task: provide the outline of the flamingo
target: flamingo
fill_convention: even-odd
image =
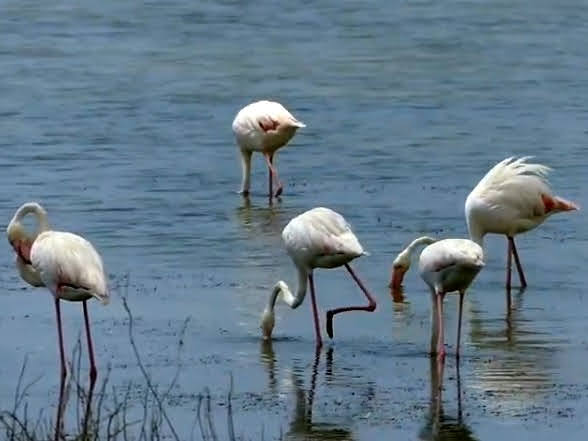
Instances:
[[[279,295],[293,310],[301,305],[306,295],[308,281],[310,285],[311,296],[317,347],[322,347],[322,340],[314,287],[313,272],[314,268],[333,268],[344,266],[367,298],[368,306],[353,306],[338,308],[326,312],[327,325],[327,334],[333,339],[333,330],[332,321],[334,315],[348,311],[359,310],[373,312],[376,308],[376,301],[352,269],[349,264],[353,259],[367,254],[343,216],[328,208],[316,207],[293,218],[283,230],[282,237],[288,253],[297,269],[298,277],[298,287],[294,296],[285,281],[278,281],[272,290],[269,301],[262,314],[261,327],[264,339],[270,340],[275,323],[274,308]]]
[[[97,373],[90,330],[87,301],[94,297],[106,305],[109,301],[109,291],[101,257],[89,241],[80,236],[71,233],[50,230],[47,213],[41,205],[35,202],[29,202],[22,205],[17,211],[7,227],[8,240],[16,253],[16,265],[23,280],[33,286],[46,286],[54,296],[61,364],[61,376],[63,380],[66,375],[66,368],[60,305],[60,299],[77,302],[82,301],[90,364],[90,378],[91,388],[95,384]],[[21,222],[29,213],[37,217],[39,227],[37,233],[32,236],[26,232]]]
[[[509,291],[511,287],[511,277],[512,257],[514,257],[522,289],[527,285],[514,240],[515,235],[531,230],[543,223],[549,216],[560,212],[577,210],[579,207],[574,203],[554,195],[549,187],[547,176],[551,169],[545,165],[526,162],[532,157],[509,157],[495,165],[482,179],[467,197],[465,204],[465,212],[470,238],[483,247],[483,238],[486,233],[506,234],[508,244],[507,251],[506,286]]]
[[[411,266],[411,257],[420,246],[426,246],[422,251],[419,258],[419,269],[421,277],[430,288],[432,304],[432,328],[430,346],[430,353],[443,360],[445,356],[443,316],[443,302],[446,294],[457,291],[459,295],[458,324],[456,352],[456,357],[459,358],[463,299],[466,291],[484,265],[484,257],[482,247],[468,239],[451,239],[437,240],[427,236],[423,236],[412,241],[405,250],[399,253],[393,263],[392,287],[396,290],[400,289],[404,275]]]
[[[272,198],[273,194],[272,186],[274,178],[279,186],[276,190],[275,197],[279,197],[283,190],[283,186],[278,176],[277,169],[273,163],[274,154],[282,147],[286,145],[295,134],[297,129],[305,127],[305,124],[296,119],[290,112],[279,103],[271,101],[262,100],[247,105],[238,112],[232,124],[232,128],[241,154],[242,168],[242,183],[240,193],[245,196],[249,196],[251,165],[251,156],[254,151],[261,152],[264,156],[268,167],[269,177],[269,197]]]

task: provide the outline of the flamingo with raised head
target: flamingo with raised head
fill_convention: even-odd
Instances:
[[[430,346],[430,354],[437,354],[438,358],[445,359],[443,314],[443,303],[446,293],[459,292],[458,323],[456,351],[456,358],[460,356],[460,345],[463,299],[466,291],[484,265],[484,257],[482,248],[474,242],[468,239],[451,239],[437,240],[427,236],[423,236],[412,241],[407,248],[400,252],[393,263],[392,288],[396,290],[400,288],[405,274],[411,266],[412,255],[422,246],[426,246],[420,254],[419,261],[420,276],[430,288],[432,304],[432,328]]]
[[[47,213],[41,205],[35,202],[29,202],[22,205],[17,211],[7,227],[8,240],[16,253],[16,265],[23,280],[34,286],[46,286],[54,296],[58,333],[62,380],[66,375],[66,367],[60,306],[60,299],[77,302],[82,301],[90,364],[90,381],[93,388],[97,375],[87,307],[87,299],[96,298],[104,304],[110,302],[106,276],[101,258],[91,243],[82,237],[71,233],[50,230]],[[27,233],[21,222],[29,213],[37,217],[38,231],[33,235]]]
[[[274,308],[279,295],[293,310],[303,303],[307,290],[307,281],[310,287],[317,347],[322,346],[322,340],[315,293],[313,274],[314,268],[333,268],[344,266],[368,299],[368,306],[353,306],[338,308],[326,312],[327,327],[327,333],[331,339],[333,335],[332,321],[335,314],[353,310],[372,311],[376,310],[376,301],[363,284],[349,264],[354,259],[367,254],[343,216],[328,208],[318,207],[301,214],[292,219],[283,230],[282,237],[288,253],[297,269],[298,279],[298,285],[295,296],[284,281],[277,282],[272,291],[267,305],[262,313],[261,326],[264,339],[270,339],[275,323]]]
[[[241,154],[242,168],[242,183],[240,193],[245,196],[249,195],[250,184],[251,162],[252,153],[256,151],[264,155],[268,167],[269,177],[269,198],[273,198],[273,181],[276,180],[277,186],[275,197],[279,197],[283,190],[283,185],[279,179],[277,169],[273,163],[274,156],[278,149],[286,145],[295,134],[297,129],[305,127],[305,124],[296,119],[284,106],[277,102],[262,100],[247,105],[238,112],[232,124],[232,128]]]
[[[547,180],[547,176],[551,169],[544,165],[526,162],[532,157],[509,157],[495,165],[482,179],[467,197],[465,204],[465,212],[470,238],[483,247],[483,238],[486,233],[506,234],[508,245],[507,249],[506,288],[511,289],[511,278],[512,256],[514,258],[522,288],[527,286],[526,280],[514,240],[515,235],[531,230],[543,223],[549,216],[560,212],[577,210],[578,206],[574,203],[554,195]]]

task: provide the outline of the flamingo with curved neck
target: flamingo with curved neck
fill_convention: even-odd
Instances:
[[[363,255],[367,254],[352,231],[349,225],[341,215],[327,208],[317,207],[302,214],[292,219],[283,230],[282,235],[287,251],[296,267],[298,276],[298,285],[294,295],[284,280],[277,282],[271,293],[261,318],[261,327],[264,339],[270,339],[275,323],[275,308],[277,299],[281,297],[286,304],[294,309],[302,304],[309,284],[311,293],[313,315],[317,346],[322,346],[322,340],[315,293],[313,274],[314,268],[335,268],[341,266],[345,266],[368,300],[368,306],[353,306],[338,308],[327,311],[326,315],[327,323],[327,333],[331,339],[333,335],[333,318],[336,314],[353,310],[374,311],[376,307],[375,300],[349,265],[352,260]]]
[[[280,196],[283,190],[283,185],[279,179],[277,169],[274,164],[274,156],[277,150],[285,146],[295,134],[298,129],[306,127],[304,123],[298,120],[281,104],[273,101],[262,100],[250,104],[241,109],[236,116],[232,124],[232,129],[241,154],[242,172],[242,183],[240,193],[244,196],[249,196],[251,167],[251,157],[253,152],[260,152],[264,155],[268,168],[269,176],[268,181],[270,201],[273,196],[273,180],[277,182],[275,197]]]
[[[562,212],[578,210],[578,205],[553,194],[546,178],[551,169],[545,165],[527,162],[532,157],[509,157],[495,165],[480,181],[468,196],[465,203],[465,214],[470,238],[482,247],[484,236],[489,233],[505,235],[508,243],[507,252],[506,288],[511,289],[511,272],[513,256],[517,269],[521,286],[525,288],[527,284],[514,239],[516,235],[529,231],[540,225],[551,215]]]
[[[80,236],[70,233],[50,230],[47,213],[41,205],[35,202],[29,202],[22,205],[15,213],[6,230],[8,239],[16,254],[16,264],[22,279],[33,286],[46,286],[54,296],[58,331],[62,379],[66,374],[66,368],[60,307],[60,299],[82,302],[87,338],[90,362],[90,380],[93,388],[97,375],[86,300],[95,297],[105,304],[109,301],[107,281],[101,258],[90,242]],[[34,234],[29,234],[21,223],[28,214],[37,217],[39,228]]]
[[[403,278],[410,267],[412,255],[422,246],[427,245],[420,253],[419,260],[419,271],[421,277],[429,287],[431,291],[432,309],[432,321],[430,347],[430,354],[437,354],[438,358],[445,359],[443,316],[443,302],[445,294],[457,291],[459,295],[459,312],[456,351],[456,356],[459,358],[463,299],[465,292],[484,265],[483,250],[479,245],[469,239],[446,239],[438,241],[426,235],[412,241],[407,248],[400,252],[394,261],[393,266],[392,285],[394,289],[400,289]]]

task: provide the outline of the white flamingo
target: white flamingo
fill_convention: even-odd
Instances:
[[[280,104],[276,102],[263,100],[252,103],[241,109],[236,116],[232,124],[232,128],[241,154],[242,166],[242,183],[240,193],[247,197],[250,188],[251,156],[254,151],[260,152],[265,156],[269,174],[269,198],[273,197],[272,183],[275,178],[278,186],[275,194],[277,198],[282,192],[283,186],[278,176],[277,170],[273,163],[274,154],[279,149],[287,144],[299,128],[306,127],[303,123],[299,121],[287,110]]]
[[[421,277],[427,284],[431,290],[432,310],[432,327],[430,352],[443,359],[445,355],[444,340],[443,311],[443,303],[445,294],[458,291],[459,295],[458,326],[456,350],[456,356],[459,358],[463,300],[466,291],[476,276],[484,266],[483,250],[479,245],[468,239],[446,239],[438,241],[426,235],[415,240],[397,256],[393,263],[392,288],[396,290],[400,289],[404,275],[410,267],[412,254],[421,246],[427,245],[420,254],[419,261],[419,269]]]
[[[66,367],[60,307],[60,300],[82,301],[90,363],[90,380],[93,387],[97,375],[86,300],[95,297],[106,305],[109,300],[107,281],[101,258],[90,242],[79,236],[68,232],[50,231],[47,214],[43,207],[35,202],[29,202],[22,205],[17,211],[7,227],[8,240],[16,253],[16,264],[22,278],[33,286],[46,286],[54,296],[58,332],[62,380],[66,375]],[[26,232],[21,222],[29,213],[37,217],[39,228],[36,234],[31,235]]]
[[[341,215],[330,209],[321,207],[317,207],[295,217],[287,224],[282,233],[282,237],[288,253],[297,269],[298,275],[298,287],[294,296],[284,281],[277,282],[272,291],[267,305],[262,314],[261,325],[264,339],[270,339],[275,322],[274,308],[279,295],[293,309],[302,304],[306,294],[308,280],[310,287],[317,346],[322,346],[322,340],[314,287],[313,272],[314,268],[335,268],[344,265],[369,301],[367,306],[354,306],[338,308],[327,311],[327,333],[331,339],[333,335],[332,321],[335,314],[353,310],[374,311],[376,307],[376,301],[368,291],[349,265],[352,260],[363,255],[367,254],[352,231],[349,225]]]
[[[465,212],[470,238],[483,247],[483,238],[486,233],[505,234],[508,242],[506,286],[509,290],[511,286],[511,268],[513,255],[523,289],[527,285],[514,240],[515,235],[528,231],[540,225],[550,216],[559,212],[577,210],[577,205],[553,194],[546,178],[551,169],[544,165],[526,162],[530,157],[513,158],[509,157],[498,163],[486,174],[469,195],[465,203]]]

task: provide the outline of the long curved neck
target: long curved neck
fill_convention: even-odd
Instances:
[[[408,246],[405,251],[412,257],[415,251],[419,249],[419,247],[429,245],[437,241],[436,240],[436,239],[426,236],[422,236],[412,241]]]
[[[427,236],[423,236],[414,240],[400,253],[396,259],[398,261],[405,263],[406,265],[410,265],[410,262],[414,253],[419,250],[421,246],[429,245],[437,241],[435,239]]]
[[[250,187],[251,162],[251,158],[252,154],[250,151],[244,150],[240,150],[241,155],[242,169],[242,179],[241,192],[248,192]]]
[[[275,285],[269,298],[268,304],[266,309],[271,312],[274,310],[279,295],[281,292],[283,301],[293,309],[297,308],[303,301],[306,295],[308,280],[308,271],[305,269],[297,266],[298,278],[298,285],[294,296],[285,282],[280,281]]]
[[[483,240],[484,234],[483,230],[473,223],[468,223],[468,229],[470,237],[471,240],[476,243],[481,247],[483,248]]]
[[[42,232],[49,230],[49,225],[47,213],[38,203],[30,202],[24,204],[18,209],[7,228],[7,232],[9,237],[13,234],[22,234],[23,228],[21,222],[27,214],[32,214],[36,216],[38,223],[38,230],[35,235],[35,237]]]

